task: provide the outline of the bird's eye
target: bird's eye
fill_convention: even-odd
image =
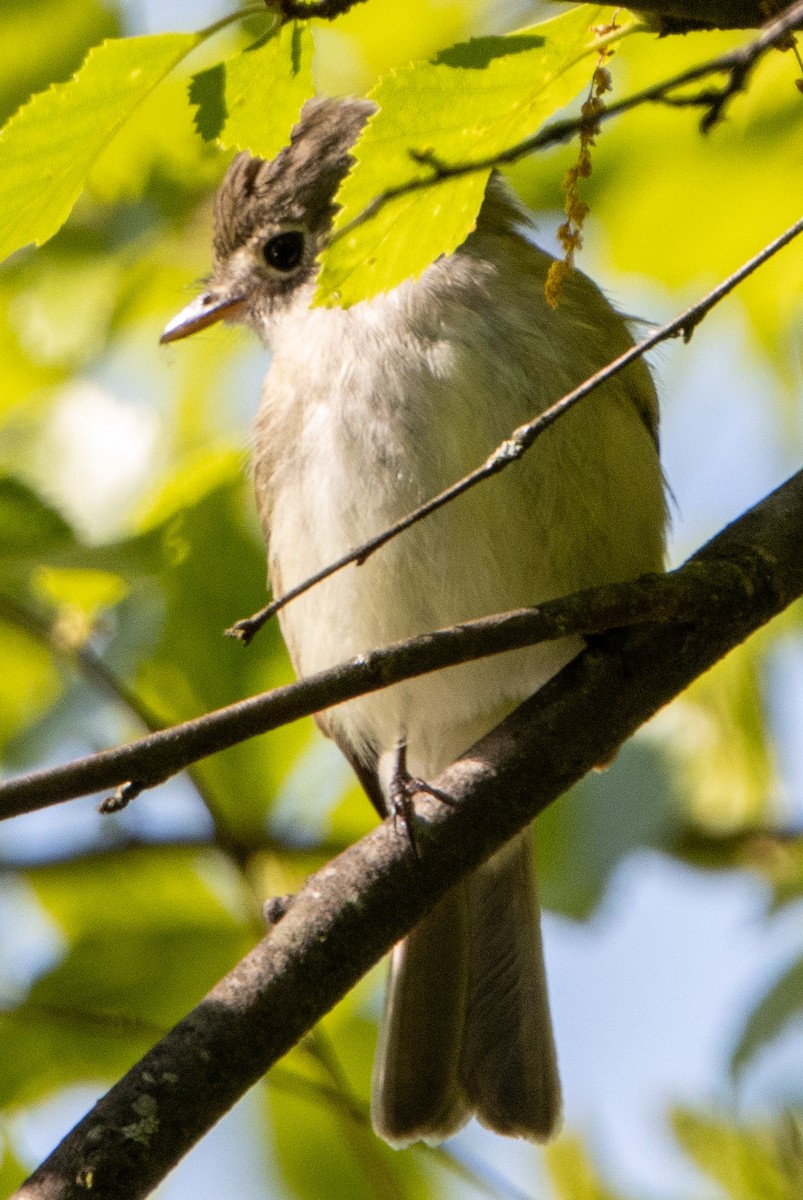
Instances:
[[[263,248],[263,253],[266,263],[271,267],[282,272],[289,272],[301,262],[304,248],[304,235],[299,231],[287,231],[271,237],[265,244]]]

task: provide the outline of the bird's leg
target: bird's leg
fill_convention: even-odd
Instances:
[[[407,739],[401,738],[396,747],[394,768],[389,787],[389,808],[397,831],[407,836],[416,859],[419,855],[412,822],[415,815],[414,800],[417,793],[427,793],[447,805],[454,805],[454,800],[446,793],[423,780],[410,774],[407,767]]]

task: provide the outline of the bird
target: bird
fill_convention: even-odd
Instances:
[[[270,161],[242,152],[233,159],[215,197],[212,272],[202,293],[168,324],[161,339],[169,343],[221,320],[247,325],[272,352],[253,432],[253,475],[274,597],[282,594],[384,529],[475,467],[515,429],[632,345],[628,323],[585,274],[571,271],[556,309],[544,297],[551,257],[534,240],[533,219],[498,172],[490,176],[474,229],[457,249],[387,292],[346,307],[313,304],[320,257],[331,236],[338,187],[354,164],[353,147],[377,109],[371,100],[316,98],[305,103],[288,144]],[[279,618],[296,674],[306,676],[383,645],[496,612],[530,606],[589,587],[632,579],[663,568],[667,509],[658,449],[658,401],[649,368],[638,359],[559,419],[521,460],[393,539],[363,565],[333,575],[286,606]],[[474,1117],[496,1133],[543,1143],[561,1126],[562,1098],[547,988],[531,833],[525,830],[458,885],[393,950],[372,1083],[371,1112],[375,1132],[395,1147],[442,1142]],[[407,779],[431,780],[583,650],[583,638],[575,637],[512,651],[405,681],[318,714],[320,727],[344,753],[379,812],[387,812],[403,766]]]

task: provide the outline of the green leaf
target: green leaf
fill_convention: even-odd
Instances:
[[[751,1015],[743,1031],[731,1060],[731,1070],[737,1078],[757,1052],[767,1045],[795,1020],[803,1016],[803,959],[799,959],[775,983]]]
[[[38,0],[34,3],[8,0],[0,7],[0,45],[13,48],[13,52],[6,55],[0,75],[0,122],[4,122],[23,101],[55,80],[65,79],[78,68],[88,48],[105,38],[117,36],[120,31],[120,18],[99,0]]]
[[[127,595],[128,588],[124,580],[112,573],[90,568],[57,568],[42,566],[37,573],[35,583],[37,591],[50,602],[65,607],[77,609],[91,619],[95,618],[99,611],[115,606]]]
[[[193,77],[189,97],[198,107],[195,124],[204,140],[217,138],[224,147],[244,150],[267,159],[272,159],[288,141],[290,131],[297,120],[304,102],[314,94],[312,72],[313,42],[308,25],[291,22],[282,26],[279,31],[261,39],[241,53]]]
[[[692,684],[676,705],[684,724],[673,738],[672,747],[677,756],[691,817],[705,829],[722,833],[757,825],[766,819],[771,797],[778,792],[776,769],[767,729],[763,678],[767,641],[773,634],[764,631],[743,645]]]
[[[196,1002],[251,947],[260,930],[253,918],[252,899],[232,865],[216,852],[151,848],[90,857],[79,862],[33,868],[24,875],[38,899],[64,936],[65,954],[55,967],[37,980],[22,1006],[0,1015],[0,1105],[34,1102],[62,1086],[89,1080],[104,1080],[117,1076]]]
[[[26,484],[11,476],[0,477],[0,557],[22,554],[33,555],[40,554],[57,546],[73,545],[75,539],[71,528],[61,515]]]
[[[5,749],[9,740],[17,737],[41,718],[59,697],[62,691],[62,683],[48,650],[24,631],[14,627],[3,620],[0,624],[0,660],[2,667],[0,674],[0,748]]]
[[[66,220],[96,159],[116,133],[165,75],[198,44],[199,35],[178,33],[107,41],[90,51],[79,71],[69,80],[35,96],[12,117],[0,134],[0,260],[30,242],[41,244],[54,234]]]
[[[23,1182],[29,1172],[15,1156],[8,1140],[4,1139],[0,1144],[0,1194],[11,1195]]]
[[[379,1196],[392,1200],[413,1200],[433,1193],[422,1173],[420,1156],[399,1154],[376,1138],[368,1121],[367,1104],[358,1103],[349,1092],[341,1089],[339,1076],[333,1079],[308,1052],[314,1044],[310,1038],[285,1057],[276,1075],[268,1075],[267,1099],[271,1124],[271,1138],[284,1181],[292,1194],[310,1200],[374,1200]],[[298,1136],[299,1128],[304,1130],[303,1139]]]
[[[800,1195],[798,1186],[786,1166],[778,1139],[771,1130],[738,1128],[719,1120],[678,1109],[673,1115],[672,1122],[677,1137],[683,1148],[700,1168],[723,1188],[730,1200],[793,1200]]]
[[[221,175],[223,154],[219,147],[206,144],[199,140],[187,94],[188,73],[181,65],[148,96],[99,157],[88,178],[87,185],[92,197],[105,204],[139,198],[154,181],[163,185],[158,192],[160,207],[174,213],[182,202],[182,194],[187,188],[206,192],[215,187]]]
[[[617,866],[629,855],[645,846],[668,850],[675,844],[678,830],[678,799],[673,785],[672,762],[653,738],[639,736],[624,745],[607,770],[590,773],[562,797],[560,804],[552,805],[538,817],[536,829],[540,899],[546,908],[560,912],[576,920],[589,919]]]
[[[244,519],[242,455],[206,452],[177,473],[152,511],[152,517],[165,525],[175,554],[173,565],[160,582],[156,639],[135,677],[138,692],[165,722],[178,721],[287,681],[291,674],[278,629],[273,622],[260,636],[259,654],[244,653],[242,645],[221,635],[236,619],[258,609],[265,601],[265,550],[256,528]],[[204,789],[229,830],[248,841],[263,841],[266,810],[313,734],[311,721],[304,721],[209,757],[196,767]]]
[[[615,1195],[603,1185],[583,1143],[576,1137],[564,1135],[558,1140],[545,1147],[545,1158],[551,1181],[559,1200],[616,1200]]]
[[[37,897],[65,937],[69,948],[62,962],[35,983],[26,1002],[30,1007],[106,1016],[117,1014],[161,1028],[176,1022],[252,945],[259,931],[251,922],[250,902],[235,871],[217,852],[152,848],[85,860],[78,866],[68,863],[31,870],[25,874]],[[165,963],[170,963],[170,988],[165,987]]]
[[[413,182],[434,178],[432,167],[414,160],[414,155],[428,154],[448,166],[493,157],[533,133],[555,110],[569,102],[590,79],[594,38],[590,28],[602,10],[580,6],[556,18],[505,37],[479,38],[453,48],[431,63],[417,63],[388,75],[369,93],[380,109],[369,121],[355,149],[356,166],[341,186],[337,199],[342,208],[335,219],[335,232],[356,218],[376,196]],[[317,294],[318,302],[346,306],[392,288],[412,276],[418,276],[437,256],[453,252],[473,229],[490,170],[483,169],[469,175],[434,182],[432,187],[394,197],[373,218],[333,243],[324,256]]]

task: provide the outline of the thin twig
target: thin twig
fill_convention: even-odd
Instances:
[[[68,663],[86,680],[127,711],[145,729],[155,733],[165,728],[165,723],[137,692],[112,670],[87,639],[75,645],[60,637],[55,623],[13,597],[0,592],[0,618],[22,629],[51,652]],[[214,828],[216,845],[239,869],[250,851],[230,830],[198,772],[189,764],[188,773],[194,790],[209,814]],[[104,814],[119,811],[137,795],[135,787],[118,788],[114,796],[103,801],[99,807]]]
[[[306,679],[233,704],[119,747],[0,783],[0,820],[80,796],[132,782],[141,789],[158,785],[190,763],[255,736],[360,695],[438,669],[547,640],[600,632],[646,622],[680,622],[696,619],[712,588],[740,588],[731,568],[709,565],[703,570],[691,562],[674,572],[594,589],[525,609],[472,621],[378,649]]]
[[[381,547],[416,523],[519,459],[558,418],[582,399],[663,341],[681,335],[688,341],[694,329],[714,306],[760,266],[803,231],[803,217],[794,224],[705,296],[647,336],[557,401],[532,421],[521,426],[486,459],[485,463],[374,537],[361,544],[274,600],[260,611],[236,623],[226,632],[248,644],[263,625],[290,602],[350,564],[362,564]]]

